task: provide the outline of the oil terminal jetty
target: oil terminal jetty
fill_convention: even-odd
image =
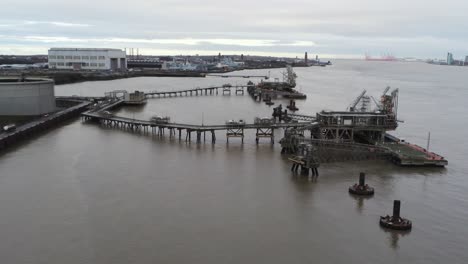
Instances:
[[[80,113],[85,122],[95,122],[105,126],[137,133],[147,133],[163,137],[167,133],[169,137],[192,142],[192,133],[197,143],[206,142],[208,132],[213,145],[216,141],[216,133],[224,131],[227,143],[232,138],[240,138],[243,144],[246,130],[254,130],[257,145],[262,138],[267,138],[273,144],[277,135],[282,135],[280,142],[284,154],[291,155],[290,162],[315,169],[318,163],[354,160],[377,159],[386,159],[403,166],[444,166],[448,164],[446,159],[419,146],[402,141],[388,133],[398,127],[397,111],[398,107],[398,89],[391,90],[387,87],[378,102],[374,99],[377,109],[373,112],[370,107],[371,97],[364,91],[353,101],[346,111],[322,111],[314,115],[296,114],[283,110],[281,105],[274,108],[272,117],[252,117],[253,122],[229,120],[224,124],[204,125],[186,124],[171,122],[169,117],[155,117],[150,120],[140,120],[117,116],[110,111],[129,104],[142,104],[151,99],[161,99],[166,97],[231,95],[244,95],[246,90],[254,100],[268,99],[267,104],[272,103],[272,98],[283,97],[287,98],[297,93],[293,88],[296,77],[292,78],[289,70],[284,82],[262,83],[256,85],[250,82],[246,85],[226,85],[170,91],[136,92],[130,93],[125,90],[118,90],[106,93],[103,97],[57,97],[57,102],[71,105],[65,110],[49,115],[19,127],[15,131],[0,133],[0,148],[6,148],[17,141],[58,122]],[[284,133],[274,132],[281,129]]]
[[[206,133],[211,134],[211,142],[216,143],[216,131],[224,131],[228,142],[229,138],[236,137],[244,139],[244,130],[256,130],[255,139],[257,144],[261,138],[269,138],[271,143],[275,143],[275,130],[283,129],[284,133],[280,142],[283,153],[292,155],[291,161],[304,163],[304,155],[297,155],[307,150],[306,146],[313,146],[313,159],[320,163],[352,160],[385,159],[402,166],[445,166],[449,163],[441,156],[416,145],[402,141],[386,132],[397,129],[398,124],[396,116],[397,111],[398,89],[393,90],[389,95],[387,88],[382,96],[379,111],[371,112],[366,110],[368,99],[364,92],[353,102],[348,111],[323,111],[313,115],[302,115],[289,113],[282,110],[281,105],[275,108],[272,118],[254,118],[254,123],[235,122],[213,125],[201,125],[174,123],[169,122],[170,119],[140,120],[116,116],[108,111],[126,105],[120,91],[109,93],[102,105],[83,113],[81,118],[85,121],[94,121],[106,126],[137,133],[149,133],[159,136],[163,136],[167,133],[169,137],[192,142],[192,132],[196,143],[206,142]],[[164,98],[164,96],[187,96],[216,95],[216,89],[229,89],[226,87],[209,87],[185,90],[147,94],[147,98]],[[230,86],[233,91],[248,86]]]

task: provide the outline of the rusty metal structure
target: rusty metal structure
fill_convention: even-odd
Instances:
[[[261,100],[266,97],[272,98],[276,98],[280,96],[284,98],[297,99],[306,99],[306,95],[295,90],[296,84],[296,80],[297,76],[294,72],[291,66],[288,65],[285,72],[282,73],[283,80],[281,81],[277,78],[275,78],[275,81],[262,81],[258,84],[254,85],[250,82],[247,90],[252,97],[256,100]]]
[[[320,139],[331,140],[337,142],[361,142],[368,143],[383,142],[387,131],[395,130],[398,126],[397,120],[398,98],[398,89],[393,90],[390,95],[386,95],[390,88],[387,87],[381,97],[380,103],[376,103],[376,109],[372,110],[370,106],[370,97],[365,95],[366,91],[364,90],[349,107],[349,111],[322,111],[316,114],[316,120],[319,124],[321,130]]]
[[[308,176],[310,170],[313,177],[319,177],[318,168],[321,162],[319,162],[317,149],[314,145],[310,144],[302,143],[298,145],[297,153],[288,159],[293,163],[291,170],[295,173],[297,173],[300,167],[300,174],[303,175]]]

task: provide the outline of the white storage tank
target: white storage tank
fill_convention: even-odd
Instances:
[[[50,79],[34,78],[14,78],[11,77],[7,78],[0,78],[0,115],[5,116],[36,116],[52,112],[56,110],[54,87],[54,81]]]

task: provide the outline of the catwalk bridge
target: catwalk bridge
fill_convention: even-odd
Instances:
[[[163,97],[191,96],[210,95],[218,95],[220,92],[224,95],[229,95],[233,93],[237,95],[241,94],[242,95],[244,94],[246,89],[251,91],[253,96],[255,93],[260,99],[263,97],[270,97],[275,98],[279,96],[288,97],[300,96],[296,99],[303,99],[305,98],[302,94],[298,93],[292,93],[288,91],[275,90],[269,89],[263,89],[259,88],[254,85],[237,85],[225,84],[221,86],[199,87],[191,89],[171,91],[157,91],[145,92],[146,98]]]
[[[207,76],[215,77],[230,78],[258,78],[269,79],[269,76],[261,75],[235,75],[229,74],[231,75],[221,74],[208,74]]]
[[[206,142],[206,132],[211,133],[211,140],[214,144],[216,140],[215,131],[226,131],[227,142],[232,137],[241,138],[243,143],[245,130],[256,130],[256,142],[258,143],[261,138],[270,138],[272,145],[274,142],[274,130],[277,129],[295,128],[305,130],[313,130],[318,124],[309,122],[299,122],[295,121],[289,122],[274,122],[273,119],[264,120],[259,123],[247,124],[238,124],[200,125],[149,121],[111,115],[107,110],[121,106],[125,102],[122,100],[114,100],[101,105],[99,105],[81,115],[84,120],[93,120],[98,121],[102,124],[111,127],[124,129],[136,132],[140,131],[145,132],[150,132],[162,136],[168,131],[171,138],[176,136],[177,130],[179,140],[182,140],[182,132],[185,131],[185,141],[191,142],[192,132],[196,134],[196,139],[197,143],[201,143],[202,139]]]
[[[268,97],[273,98],[280,96],[286,97],[291,96],[290,92],[276,90],[272,90],[256,88],[255,85],[237,85],[225,84],[220,86],[199,87],[188,89],[169,91],[156,91],[144,92],[144,96],[147,98],[159,98],[174,97],[191,96],[214,95],[222,94],[223,95],[229,95],[233,94],[238,95],[244,95],[246,90],[250,87],[251,89],[255,90],[255,100]],[[72,100],[76,100],[101,101],[109,99],[123,99],[124,95],[129,92],[125,90],[114,90],[106,93],[106,96],[80,96],[76,95],[68,96],[58,96],[59,99]],[[298,118],[299,120],[308,121],[307,118],[305,119]]]
[[[249,86],[245,85],[234,85],[226,84],[221,86],[199,87],[191,89],[171,91],[158,91],[146,92],[145,95],[147,98],[152,97],[161,97],[184,96],[191,96],[206,95],[210,95],[219,94],[220,90],[222,94],[230,94],[234,92],[236,94],[244,94],[245,89]]]
[[[315,121],[315,117],[300,115],[290,115],[290,120],[283,122],[276,122],[276,118],[257,120],[254,124],[234,123],[218,125],[199,125],[163,122],[156,122],[148,120],[140,120],[116,116],[107,111],[125,104],[124,97],[128,92],[125,90],[114,90],[116,91],[107,92],[105,97],[92,97],[82,98],[87,100],[92,99],[98,102],[88,111],[82,114],[83,120],[95,120],[106,126],[135,131],[151,132],[160,136],[164,135],[165,131],[169,131],[169,137],[176,137],[177,131],[179,140],[182,140],[182,132],[185,132],[185,140],[191,142],[192,132],[196,134],[196,139],[199,144],[202,140],[202,134],[204,142],[206,139],[206,132],[211,133],[211,139],[214,144],[216,137],[215,131],[226,131],[226,137],[228,142],[231,137],[240,137],[243,143],[245,130],[256,130],[256,142],[258,143],[261,138],[270,138],[272,145],[274,142],[274,133],[275,129],[281,129],[294,128],[302,131],[315,129],[318,125]],[[223,94],[243,94],[247,88],[256,88],[252,82],[247,85],[237,85],[225,84],[221,86],[214,86],[172,91],[155,91],[143,93],[146,98],[152,98],[208,95]],[[270,91],[272,92],[281,93],[280,91]],[[73,96],[69,98],[77,98]]]

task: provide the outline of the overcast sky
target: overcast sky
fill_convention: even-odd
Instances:
[[[139,48],[141,54],[216,54],[220,52],[226,54],[276,55],[289,57],[302,56],[305,51],[325,57],[362,57],[366,53],[376,56],[391,54],[399,57],[442,58],[451,50],[458,59],[468,54],[468,0],[462,0],[307,0],[238,0],[234,1],[226,0],[81,0],[77,1],[55,0],[1,0],[0,19],[0,54],[46,54],[49,47],[84,47]]]

